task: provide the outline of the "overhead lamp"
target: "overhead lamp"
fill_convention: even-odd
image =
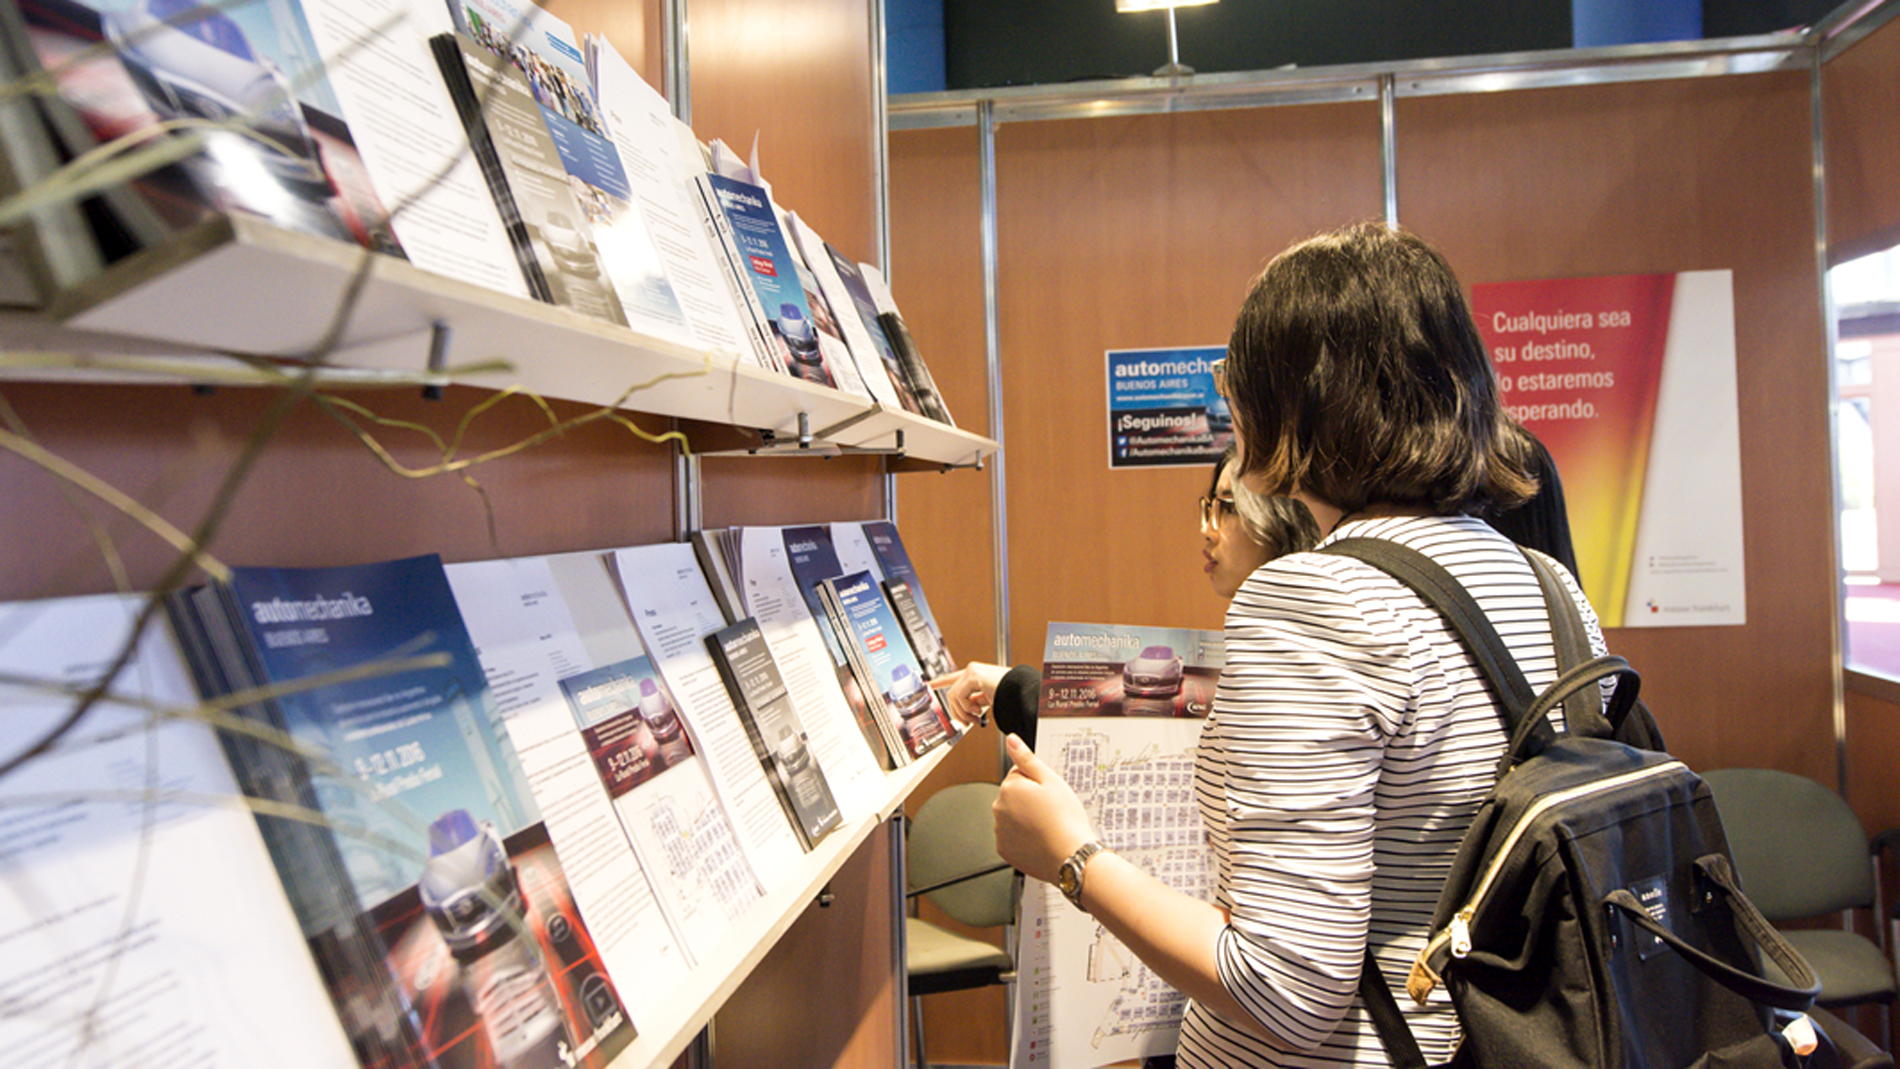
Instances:
[[[1219,0],[1116,0],[1117,13],[1123,13],[1165,9],[1167,13],[1167,22],[1169,49],[1169,62],[1152,73],[1156,77],[1177,77],[1194,75],[1193,68],[1180,63],[1174,8],[1186,6],[1200,6],[1217,2]]]

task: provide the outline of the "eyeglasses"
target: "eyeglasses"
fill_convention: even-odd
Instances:
[[[1210,498],[1205,496],[1199,498],[1199,511],[1201,530],[1206,531],[1217,530],[1222,524],[1227,516],[1236,515],[1237,511],[1235,500],[1230,494]]]
[[[1229,398],[1226,371],[1226,356],[1214,361],[1209,365],[1216,393],[1223,398]]]

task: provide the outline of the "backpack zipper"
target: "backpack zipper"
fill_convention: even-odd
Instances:
[[[1444,930],[1433,935],[1418,956],[1421,963],[1440,956],[1448,944],[1451,957],[1464,958],[1471,952],[1470,923],[1496,878],[1531,822],[1549,808],[1575,799],[1618,788],[1649,777],[1687,768],[1674,759],[1663,763],[1580,785],[1542,797],[1523,813],[1487,867],[1466,905],[1454,915]]]

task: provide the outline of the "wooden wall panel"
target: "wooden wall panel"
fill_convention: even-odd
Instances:
[[[691,120],[701,141],[720,139],[749,159],[757,136],[759,166],[781,208],[796,212],[834,246],[861,262],[875,259],[877,235],[876,140],[868,0],[815,0],[791,4],[780,0],[695,0],[688,8]],[[704,487],[708,525],[775,522],[746,513],[761,485],[756,469],[744,464],[707,465]],[[844,510],[832,510],[825,498],[806,488],[783,500],[769,489],[767,514],[779,514],[781,503],[794,512],[830,519],[865,518],[860,494],[853,490]],[[868,514],[883,515],[881,495]]]
[[[701,141],[721,140],[749,159],[757,137],[759,166],[781,208],[795,211],[831,243],[861,262],[875,259],[877,235],[875,86],[871,67],[870,0],[695,0],[688,6],[691,122]]]
[[[1900,137],[1896,137],[1896,116],[1900,116],[1900,22],[1890,22],[1823,66],[1821,79],[1829,259],[1836,264],[1900,244],[1900,190],[1896,190],[1894,176],[1900,173]]]
[[[981,252],[981,179],[976,129],[965,127],[893,133],[890,157],[891,261],[886,270],[896,299],[958,426],[988,436],[990,420]],[[951,651],[962,661],[997,661],[995,555],[992,533],[992,482],[1000,469],[1006,482],[1010,473],[1006,456],[992,459],[985,469],[906,475],[897,480],[897,520]],[[924,1030],[931,1062],[967,1065],[1007,1061],[1003,987],[931,995],[924,999]],[[910,799],[909,812],[945,784],[998,778],[1002,760],[998,733],[991,726],[962,741]],[[925,902],[922,916],[970,936],[1000,941],[1000,932],[964,928]]]
[[[892,258],[888,273],[894,295],[958,426],[987,435],[990,421],[981,253],[981,180],[976,130],[968,127],[893,134],[890,167]],[[939,474],[915,473],[898,478],[896,518],[951,652],[962,661],[997,661],[995,551],[992,533],[992,482],[999,470],[1008,481],[1007,457],[992,459],[984,470],[960,469]],[[914,796],[912,808],[944,784],[996,777],[1000,759],[993,730],[986,739],[970,739],[958,747]],[[934,1057],[954,1062],[960,1058],[952,1049],[937,1049]],[[933,1007],[956,998],[930,999]]]
[[[1746,626],[1672,629],[1621,629],[1610,636],[1610,647],[1631,656],[1674,751],[1694,767],[1767,764],[1834,782],[1831,669],[1836,591],[1833,571],[1828,380],[1815,268],[1809,79],[1797,73],[1402,100],[1396,116],[1400,220],[1442,247],[1467,285],[1486,281],[1725,268],[1734,272],[1748,607]]]
[[[709,529],[748,525],[775,526],[814,524],[878,518],[884,514],[880,462],[871,457],[795,458],[748,457],[708,458],[703,462],[705,527]]]
[[[575,27],[577,33],[592,33],[607,38],[626,61],[656,90],[664,91],[663,25],[660,0],[545,0],[541,6]]]
[[[1205,489],[1208,468],[1109,469],[1104,350],[1115,348],[1224,345],[1249,281],[1269,257],[1293,239],[1381,212],[1379,117],[1370,103],[1005,125],[998,132],[999,263],[1011,593],[1010,642],[1013,661],[1039,661],[1049,621],[1090,621],[1219,628],[1224,610],[1203,576],[1195,501]]]
[[[981,253],[981,184],[976,130],[967,127],[894,133],[890,152],[891,262],[886,269],[893,294],[958,426],[988,436],[990,417]],[[1007,478],[1007,461],[992,461],[984,471],[965,469],[939,474],[911,474],[897,480],[897,520],[951,650],[961,660],[996,661],[993,540],[991,536],[991,479],[1000,462]]]
[[[695,0],[687,7],[690,117],[700,140],[721,139],[749,159],[757,136],[758,163],[780,206],[798,214],[832,244],[859,261],[875,260],[878,231],[876,85],[873,77],[870,0]],[[859,944],[878,935],[866,921],[891,915],[887,855],[864,848],[834,882],[841,906],[808,909],[786,940],[718,1015],[713,1028],[719,1064],[886,1066],[895,1048],[896,1003],[889,979],[890,949]],[[706,526],[824,522],[882,516],[886,511],[881,465],[873,459],[708,459],[702,466]],[[813,977],[826,978],[822,1011],[814,1005]]]
[[[609,421],[594,423],[517,454],[481,463],[468,471],[481,493],[452,474],[412,480],[391,472],[357,439],[307,401],[285,423],[233,499],[210,550],[228,564],[306,566],[356,563],[433,552],[451,561],[633,544],[670,539],[673,524],[668,449],[647,444]],[[83,387],[9,383],[0,396],[41,445],[87,473],[131,495],[177,527],[189,530],[199,525],[220,483],[272,402],[262,390],[227,388],[203,395],[172,386]],[[0,453],[0,544],[10,547],[0,568],[0,598],[15,599],[104,591],[114,584],[81,516],[92,517],[111,533],[133,589],[151,589],[173,561],[173,551],[93,497],[70,497],[59,480],[11,453]],[[446,440],[484,391],[451,388],[441,401],[423,401],[416,390],[352,392],[346,398],[385,417],[424,425]],[[546,416],[526,398],[510,398],[472,421],[458,457],[476,457],[520,443],[549,427]],[[425,435],[409,429],[369,427],[400,463],[415,470],[441,463],[442,454]],[[589,408],[558,402],[552,408],[563,419],[582,416]],[[633,417],[651,431],[666,430],[665,420]]]
[[[892,860],[888,838],[879,830],[852,857],[827,888],[833,895],[829,905],[811,905],[724,1006],[711,1029],[714,1067],[830,1067],[834,1069],[890,1069],[897,1046],[895,986],[891,970],[894,950],[890,924],[889,870]]]

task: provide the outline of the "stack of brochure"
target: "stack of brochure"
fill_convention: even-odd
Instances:
[[[849,600],[888,588],[906,590],[919,620],[928,608],[894,527],[883,522],[718,531],[701,545],[735,544],[741,586],[716,592],[692,544],[676,543],[445,565],[433,556],[324,568],[250,568],[167,597],[136,643],[137,597],[0,604],[0,692],[18,724],[0,740],[0,758],[21,766],[0,781],[0,802],[22,834],[6,852],[0,923],[26,936],[0,966],[0,986],[23,993],[56,969],[76,979],[48,987],[34,1010],[0,1015],[0,1036],[36,1063],[63,1064],[90,1048],[133,1063],[173,1042],[233,1064],[425,1066],[532,1065],[606,1066],[646,1025],[643,1008],[663,1003],[810,852],[845,824],[875,817],[888,800],[883,763],[894,749],[902,762],[951,738],[947,723],[901,720],[891,743],[868,737],[851,711],[790,559],[832,545],[833,585]],[[886,681],[899,659],[919,683],[926,673],[892,614],[880,648],[856,643]],[[94,687],[105,696],[73,731],[73,712]],[[137,653],[114,680],[100,676],[127,646]],[[141,1012],[114,1010],[120,999],[158,999]]]
[[[504,294],[551,302],[654,339],[713,353],[945,423],[952,422],[879,273],[832,248],[806,223],[777,204],[757,167],[740,164],[719,143],[705,147],[604,39],[581,36],[540,6],[508,0],[297,0],[228,10],[207,0],[0,0],[0,79],[16,85],[44,75],[55,91],[0,99],[0,199],[36,205],[0,236],[0,303],[40,307],[91,282],[113,262],[176,239],[222,213],[255,215],[285,229],[350,242]],[[91,181],[100,145],[135,145],[153,164],[129,180]]]

